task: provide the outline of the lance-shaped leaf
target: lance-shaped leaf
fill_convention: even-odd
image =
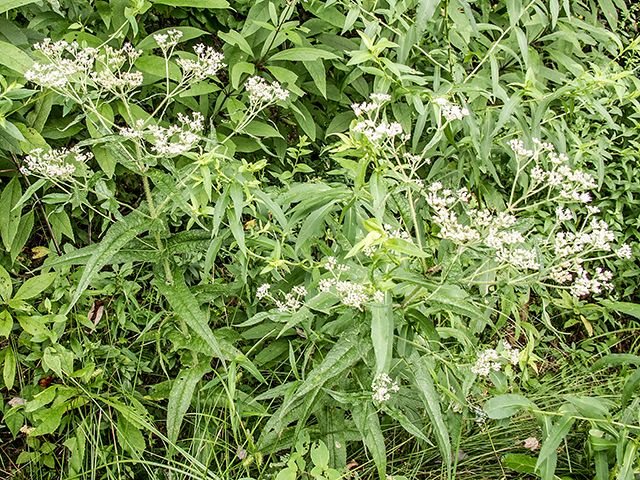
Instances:
[[[450,471],[452,455],[451,450],[451,444],[448,431],[443,418],[440,405],[439,396],[436,390],[433,379],[424,358],[420,358],[416,351],[410,357],[410,367],[413,373],[416,384],[422,394],[423,400],[428,416],[431,421],[436,440],[444,462],[446,462],[448,471]]]
[[[202,378],[207,373],[212,370],[210,364],[202,364],[192,368],[187,369],[180,372],[174,382],[169,396],[169,400],[167,412],[167,436],[171,445],[175,445],[184,416],[190,405],[196,385]]]
[[[357,427],[364,439],[364,443],[371,454],[375,463],[381,480],[385,480],[386,476],[386,466],[387,462],[385,441],[382,432],[377,412],[373,408],[371,402],[363,402],[354,406],[351,410],[352,417]]]
[[[176,206],[196,222],[201,228],[206,228],[201,222],[196,213],[186,200],[184,198],[181,191],[179,190],[173,177],[159,170],[151,169],[146,173],[160,191],[175,202]]]
[[[394,340],[394,324],[393,311],[389,295],[385,294],[385,303],[370,306],[372,314],[371,334],[376,360],[376,376],[388,372],[391,364],[393,340]]]
[[[201,311],[200,306],[195,297],[186,285],[184,279],[183,274],[179,269],[174,272],[174,285],[169,285],[160,279],[156,279],[154,282],[160,292],[167,300],[176,313],[184,320],[186,324],[210,346],[217,357],[224,362],[224,357],[218,341],[214,335],[207,321],[205,314]]]
[[[75,293],[69,306],[66,313],[68,314],[71,309],[89,285],[92,279],[109,260],[124,246],[138,235],[149,229],[155,221],[138,213],[134,212],[112,226],[98,245],[88,261]]]

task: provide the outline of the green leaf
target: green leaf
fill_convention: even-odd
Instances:
[[[23,75],[30,69],[34,62],[23,50],[7,42],[0,41],[0,65],[3,65],[16,72]]]
[[[373,408],[370,402],[362,402],[352,407],[351,412],[352,417],[357,427],[364,439],[364,444],[371,454],[377,467],[378,473],[380,480],[386,479],[386,462],[387,464],[385,439],[381,429],[378,414]]]
[[[421,258],[429,257],[432,255],[415,246],[414,244],[406,240],[401,239],[397,238],[390,238],[384,242],[384,246],[390,250],[391,250]]]
[[[57,276],[57,272],[52,272],[48,273],[44,273],[38,276],[30,278],[23,283],[13,299],[20,299],[25,300],[36,297],[38,295],[51,285]]]
[[[336,199],[312,212],[304,223],[298,235],[295,246],[295,250],[298,251],[302,246],[309,239],[315,234],[322,230],[325,218],[335,207],[336,203],[340,201],[340,199]]]
[[[0,314],[0,336],[8,338],[12,331],[13,327],[13,319],[9,311],[5,309]]]
[[[438,393],[435,388],[434,382],[424,357],[420,358],[418,354],[414,351],[409,360],[411,363],[410,367],[414,376],[417,385],[421,393],[425,408],[430,419],[440,452],[444,463],[446,462],[448,472],[451,468],[451,462],[452,458],[450,437],[442,415]]]
[[[319,442],[312,447],[310,452],[311,458],[315,466],[323,468],[328,468],[329,464],[329,451],[327,447],[324,442],[320,440]]]
[[[624,302],[608,300],[603,300],[599,303],[608,308],[624,314],[633,316],[640,319],[640,305],[634,303],[628,302]]]
[[[250,45],[244,37],[238,32],[232,29],[227,33],[220,31],[217,34],[219,38],[228,43],[232,45],[236,45],[244,52],[253,57],[253,52]]]
[[[167,300],[172,308],[185,323],[211,347],[216,356],[224,362],[224,357],[217,340],[213,334],[206,317],[196,299],[186,285],[184,279],[183,274],[180,270],[176,270],[173,274],[174,278],[174,285],[169,285],[158,277],[154,281],[159,291]]]
[[[555,423],[549,431],[547,437],[544,441],[541,448],[536,465],[536,471],[542,466],[544,462],[550,461],[551,463],[555,464],[553,456],[557,456],[557,449],[566,436],[574,422],[573,412],[567,412],[562,418]],[[555,468],[543,469],[543,480],[545,480],[545,473],[549,480],[553,479],[553,472]]]
[[[4,364],[3,373],[3,379],[7,390],[11,390],[13,387],[17,370],[16,364],[16,360],[15,355],[11,346],[7,346],[5,350]]]
[[[200,9],[224,9],[229,8],[229,3],[225,0],[150,0],[154,3],[171,6],[178,7],[190,7]]]
[[[627,443],[622,463],[616,480],[633,480],[635,477],[634,467],[638,460],[638,451],[639,445],[638,440],[632,440]]]
[[[508,453],[502,461],[503,465],[517,472],[522,473],[535,474],[536,459],[524,454],[520,454]]]
[[[16,8],[33,3],[37,0],[0,0],[0,13],[4,13],[12,9]]]
[[[12,243],[10,252],[11,262],[13,264],[29,239],[33,230],[34,222],[34,211],[32,210],[20,218],[20,221],[17,232]]]
[[[612,367],[631,364],[640,365],[640,356],[631,354],[609,354],[600,359],[593,364],[592,370],[596,371],[606,367]]]
[[[197,384],[202,378],[207,373],[212,370],[210,364],[201,364],[195,367],[187,369],[180,372],[174,381],[169,397],[169,402],[167,412],[167,436],[172,446],[176,444],[181,425],[185,414],[190,406],[194,391]]]
[[[339,56],[326,50],[318,48],[301,47],[297,47],[279,52],[270,57],[269,61],[285,60],[292,61],[315,61],[319,59],[333,59],[340,58]]]
[[[383,373],[388,373],[391,365],[393,341],[394,339],[394,324],[393,311],[389,294],[385,294],[385,304],[375,304],[370,307],[372,314],[371,335],[376,361],[376,376]]]
[[[420,41],[426,28],[427,24],[431,19],[437,10],[440,5],[440,0],[419,0],[418,7],[416,13],[415,23],[416,27],[416,33],[418,41]]]
[[[5,303],[9,302],[11,298],[13,289],[11,279],[7,271],[0,265],[0,296]]]
[[[5,247],[6,251],[10,251],[12,244],[20,223],[21,214],[20,209],[13,210],[14,206],[18,203],[22,195],[20,184],[17,176],[14,176],[8,184],[4,188],[0,197],[0,235],[2,235],[2,240]]]
[[[149,169],[147,173],[157,188],[176,204],[177,207],[195,221],[200,227],[205,228],[191,206],[184,198],[182,192],[178,189],[176,180],[170,175],[155,169]]]
[[[523,396],[515,394],[506,394],[493,397],[486,402],[483,407],[483,411],[492,419],[499,419],[511,417],[511,416],[516,414],[519,410],[526,409],[532,409],[535,405],[529,400]]]
[[[255,137],[276,137],[283,138],[278,130],[272,126],[266,123],[255,120],[245,127],[244,127],[243,131],[248,134]]]
[[[120,443],[126,450],[135,455],[138,455],[145,451],[146,445],[144,436],[138,427],[134,425],[126,419],[125,415],[119,415],[118,420],[117,436]]]
[[[320,92],[325,99],[327,98],[327,94],[326,79],[327,77],[324,65],[323,60],[316,57],[316,59],[309,61],[303,61],[303,63],[310,75],[313,81]]]
[[[42,410],[33,416],[41,421],[34,431],[30,433],[30,436],[39,436],[54,433],[60,425],[62,417],[67,407],[66,403],[56,407]]]
[[[640,368],[638,368],[626,381],[622,391],[621,400],[621,405],[623,409],[627,404],[631,398],[632,394],[640,387]]]
[[[70,304],[65,314],[68,314],[90,283],[93,278],[124,245],[141,233],[147,230],[153,225],[154,221],[135,212],[128,215],[122,220],[114,224],[103,238],[87,263]]]

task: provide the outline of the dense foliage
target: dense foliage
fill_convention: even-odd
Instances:
[[[634,480],[640,475],[640,353],[637,297],[640,170],[637,8],[619,0],[503,0],[257,1],[198,0],[37,2],[11,0],[0,3],[0,156],[2,179],[0,198],[0,338],[2,374],[0,470],[16,478],[217,478],[273,479],[537,477]]]

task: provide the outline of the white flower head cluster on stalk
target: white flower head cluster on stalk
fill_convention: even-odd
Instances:
[[[352,129],[355,132],[363,135],[373,144],[377,145],[388,140],[393,140],[393,138],[403,133],[402,126],[397,122],[389,123],[385,121],[377,122],[371,119],[367,119],[358,122]]]
[[[168,30],[166,34],[155,34],[154,39],[159,47],[165,54],[176,46],[180,41],[183,35],[182,31],[175,29],[171,29],[173,30]]]
[[[180,155],[191,150],[200,141],[201,137],[200,133],[204,127],[204,118],[202,114],[198,112],[193,112],[191,118],[180,113],[177,115],[182,125],[180,126],[174,124],[167,128],[150,124],[147,128],[149,132],[154,138],[152,149],[156,151],[159,155],[170,156]],[[139,131],[134,129],[121,129],[121,134],[130,138],[137,136]]]
[[[498,262],[498,269],[505,267],[526,272],[524,277],[542,284],[546,279],[556,282],[558,288],[567,288],[574,297],[598,293],[612,288],[612,273],[599,268],[590,271],[586,266],[587,261],[612,257],[631,258],[631,248],[625,244],[615,250],[612,245],[616,237],[605,222],[595,217],[599,209],[588,204],[592,198],[590,191],[597,187],[593,177],[581,170],[572,168],[565,164],[570,159],[565,155],[556,153],[553,145],[534,139],[534,148],[529,151],[519,139],[508,142],[518,157],[518,169],[510,199],[504,211],[470,208],[471,195],[464,188],[456,192],[435,181],[424,194],[427,202],[434,212],[433,220],[440,228],[439,237],[471,249],[493,249],[493,261]],[[531,228],[525,229],[526,222],[537,216],[540,209],[555,213],[556,222],[551,231],[543,235]],[[526,189],[519,197],[515,195],[518,175],[528,171],[530,180]],[[515,228],[518,219],[517,215],[523,217],[521,230]]]
[[[501,361],[505,361],[516,366],[519,360],[520,353],[520,349],[514,349],[508,342],[502,342],[502,348],[500,352],[496,351],[495,349],[489,348],[478,354],[476,363],[471,369],[473,373],[482,376],[488,376],[493,371],[501,371],[503,364]]]
[[[347,280],[341,280],[341,274],[349,271],[350,267],[346,265],[337,263],[336,257],[327,257],[323,267],[331,273],[332,277],[321,279],[318,285],[320,291],[333,293],[340,297],[343,305],[356,308],[362,310],[362,304],[371,301],[379,303],[384,302],[384,293],[369,286]]]
[[[184,58],[178,59],[177,62],[181,67],[183,74],[183,81],[193,80],[198,81],[210,76],[215,76],[220,69],[226,65],[223,62],[224,54],[217,52],[211,47],[206,46],[202,43],[193,47],[196,55],[196,59]]]
[[[377,376],[372,383],[371,388],[373,391],[372,399],[377,403],[383,403],[388,401],[391,397],[391,392],[396,393],[400,390],[398,383],[394,381],[390,378],[388,374],[382,373]]]
[[[442,97],[437,97],[432,100],[432,102],[440,107],[440,111],[447,121],[461,120],[466,116],[471,115],[468,109],[452,103],[447,99]]]
[[[292,313],[299,309],[302,305],[301,299],[304,299],[308,294],[307,289],[303,286],[294,286],[291,292],[284,295],[284,302],[273,297],[270,292],[271,285],[267,283],[263,283],[256,291],[256,298],[259,300],[266,298],[274,302],[281,313]]]
[[[387,102],[391,101],[391,96],[387,94],[373,93],[369,96],[372,102],[365,102],[360,104],[356,103],[352,104],[351,107],[356,115],[357,116],[362,116],[363,113],[370,114],[379,110],[382,105]]]
[[[36,61],[25,75],[27,79],[46,88],[50,88],[71,94],[74,89],[84,93],[92,86],[102,94],[114,94],[121,97],[129,93],[141,85],[143,81],[143,76],[141,72],[133,70],[133,64],[138,59],[142,52],[128,43],[118,50],[109,46],[99,49],[89,47],[80,49],[76,41],[70,44],[63,40],[55,42],[45,38],[41,43],[33,45],[35,49],[40,51],[50,63],[42,64]]]
[[[25,164],[21,168],[21,172],[26,175],[34,175],[53,180],[66,179],[71,178],[77,167],[72,163],[68,163],[71,158],[77,162],[83,162],[94,157],[91,152],[81,153],[77,147],[70,149],[53,149],[45,152],[42,148],[33,149],[25,158]]]
[[[255,76],[248,79],[246,83],[246,89],[249,94],[249,99],[254,108],[258,106],[263,107],[268,104],[278,101],[285,101],[289,96],[289,92],[281,87],[281,86],[277,81],[270,84],[263,78]]]

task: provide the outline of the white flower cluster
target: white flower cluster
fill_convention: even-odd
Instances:
[[[192,119],[180,113],[179,112],[178,117],[183,126],[173,125],[167,128],[155,125],[148,125],[148,131],[154,138],[154,144],[152,148],[160,155],[173,156],[181,154],[190,150],[200,141],[201,137],[199,133],[204,129],[204,118],[202,114],[194,111]],[[141,134],[139,129],[121,129],[121,134],[130,138],[139,137]],[[139,123],[136,125],[144,125]]]
[[[355,132],[365,135],[370,142],[374,144],[378,144],[380,140],[385,140],[396,136],[402,134],[403,130],[401,125],[397,122],[387,123],[386,121],[382,121],[378,124],[374,121],[370,119],[366,119],[357,123],[352,129]]]
[[[166,34],[155,34],[154,38],[160,49],[165,53],[176,46],[180,42],[180,38],[183,36],[183,32],[179,30],[173,29],[172,30],[168,30]]]
[[[349,271],[350,267],[343,264],[338,264],[335,257],[328,257],[323,267],[333,274],[333,278],[320,279],[318,287],[321,292],[329,292],[333,291],[337,296],[341,297],[342,303],[346,306],[362,309],[362,304],[369,301],[372,301],[380,303],[384,301],[384,293],[378,290],[373,291],[361,284],[349,281],[340,280],[341,273]]]
[[[377,376],[372,383],[371,388],[373,390],[372,399],[377,403],[382,403],[388,401],[391,397],[390,392],[397,393],[400,389],[398,383],[390,378],[388,374],[382,373]]]
[[[448,99],[441,97],[437,97],[432,100],[435,104],[439,106],[442,114],[448,121],[458,120],[462,120],[464,116],[470,115],[469,111],[466,107],[462,107],[462,108],[458,105],[452,104]]]
[[[249,93],[249,101],[255,106],[269,104],[278,101],[285,101],[289,96],[289,92],[281,87],[278,82],[274,82],[270,85],[264,78],[255,76],[248,79],[246,83],[246,88]]]
[[[226,65],[222,62],[224,55],[215,51],[212,47],[208,47],[203,44],[200,44],[193,47],[196,54],[196,60],[185,58],[178,59],[177,62],[183,70],[183,81],[187,81],[193,79],[197,81],[201,80],[209,76],[215,76],[218,71]]]
[[[373,101],[369,103],[365,102],[360,104],[356,103],[352,104],[351,107],[356,115],[357,116],[362,116],[363,113],[371,113],[377,110],[386,102],[391,101],[391,96],[387,94],[373,93],[369,97]]]
[[[76,41],[71,44],[63,40],[52,42],[50,38],[46,38],[40,43],[34,44],[34,49],[40,51],[50,62],[46,64],[42,64],[36,61],[25,74],[26,79],[45,87],[56,89],[64,88],[74,76],[85,77],[92,70],[95,58],[99,50],[92,48],[88,48],[80,50]],[[63,58],[65,53],[73,58]]]
[[[88,47],[81,50],[76,41],[70,44],[63,40],[52,43],[50,39],[46,39],[41,43],[35,44],[34,48],[41,51],[50,62],[46,64],[34,63],[30,70],[26,72],[25,77],[29,80],[42,86],[55,89],[64,89],[71,83],[80,85],[82,91],[86,90],[87,85],[91,83],[100,89],[105,91],[123,95],[140,86],[143,81],[143,74],[138,71],[132,71],[133,65],[142,52],[127,43],[119,50],[105,45],[104,50]],[[129,67],[124,68],[127,62]]]
[[[525,243],[525,239],[519,230],[510,229],[516,222],[516,217],[503,212],[493,213],[488,210],[469,209],[466,213],[469,221],[461,224],[456,213],[450,208],[458,202],[467,203],[471,197],[467,189],[462,188],[455,192],[449,189],[443,189],[441,182],[436,182],[429,187],[425,196],[428,204],[435,210],[436,214],[433,221],[442,228],[437,236],[459,243],[476,243],[485,245],[496,250],[496,260],[500,263],[506,263],[521,269],[539,270],[535,252],[530,249],[516,248],[512,246]]]
[[[493,371],[500,371],[502,368],[502,363],[499,361],[502,359],[514,365],[518,364],[520,353],[520,349],[515,349],[508,343],[503,341],[501,351],[499,352],[494,349],[490,348],[479,354],[476,363],[471,369],[473,373],[482,376],[488,376]]]
[[[77,147],[70,149],[53,149],[45,152],[42,148],[33,149],[25,158],[25,164],[21,168],[21,172],[26,175],[37,175],[46,178],[53,179],[70,178],[76,170],[76,166],[68,161],[71,156],[76,162],[83,162],[94,157],[91,152],[81,153]]]
[[[263,283],[256,291],[256,298],[260,300],[266,297],[275,303],[278,309],[282,313],[291,313],[299,309],[302,305],[300,299],[305,297],[308,293],[304,286],[295,286],[292,290],[293,293],[287,293],[284,297],[284,302],[273,298],[269,292],[271,285],[267,283]]]

